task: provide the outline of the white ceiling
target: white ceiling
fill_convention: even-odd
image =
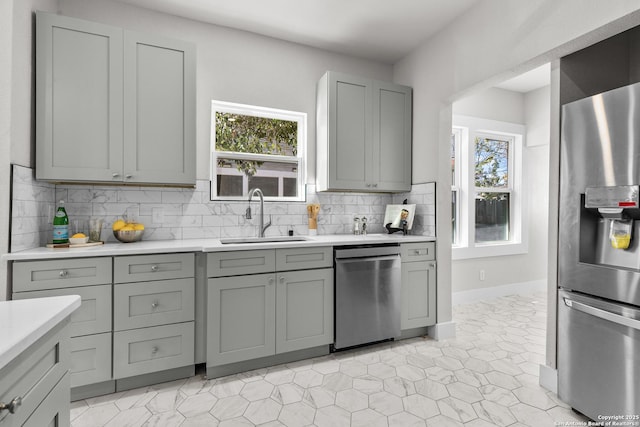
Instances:
[[[117,0],[122,2],[191,19],[238,29],[328,50],[389,63],[393,63],[405,56],[422,42],[440,30],[480,0],[258,0]]]
[[[514,78],[505,81],[495,86],[502,89],[525,93],[548,85],[550,84],[550,63],[546,64],[522,74]]]

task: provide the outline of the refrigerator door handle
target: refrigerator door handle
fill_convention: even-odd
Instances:
[[[604,310],[564,297],[564,302],[566,306],[589,315],[621,325],[629,327],[633,329],[640,330],[640,321],[609,312],[609,311]]]

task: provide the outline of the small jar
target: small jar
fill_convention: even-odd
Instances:
[[[366,217],[362,217],[361,222],[361,233],[362,235],[366,235],[367,233],[367,219]]]
[[[354,217],[353,230],[353,234],[356,235],[360,235],[361,233],[361,227],[360,218],[358,217]]]

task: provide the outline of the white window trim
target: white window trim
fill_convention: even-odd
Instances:
[[[467,165],[455,173],[460,173],[459,200],[459,240],[452,245],[452,260],[523,254],[528,252],[528,218],[527,199],[523,194],[525,187],[523,180],[525,176],[524,170],[523,151],[525,147],[524,135],[526,130],[524,125],[460,115],[453,115],[453,129],[461,129],[461,140],[460,149],[456,154],[456,164]],[[498,242],[475,243],[475,210],[475,194],[476,190],[472,171],[474,171],[473,140],[476,134],[503,135],[514,139],[510,160],[512,164],[512,174],[509,178],[512,190],[510,224],[510,241]]]
[[[292,121],[296,121],[298,125],[297,146],[297,156],[266,155],[246,153],[226,153],[221,155],[222,158],[253,159],[268,161],[297,163],[297,197],[275,197],[265,196],[264,201],[306,201],[306,156],[307,134],[307,113],[292,111],[222,101],[212,100],[210,146],[210,180],[211,184],[210,193],[211,200],[244,200],[247,195],[237,196],[220,196],[216,195],[217,161],[218,154],[215,148],[216,127],[216,113],[221,112]]]

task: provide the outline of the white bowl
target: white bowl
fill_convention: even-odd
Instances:
[[[86,237],[76,238],[70,237],[69,239],[69,243],[72,244],[83,244],[88,242],[89,238],[88,236]]]

